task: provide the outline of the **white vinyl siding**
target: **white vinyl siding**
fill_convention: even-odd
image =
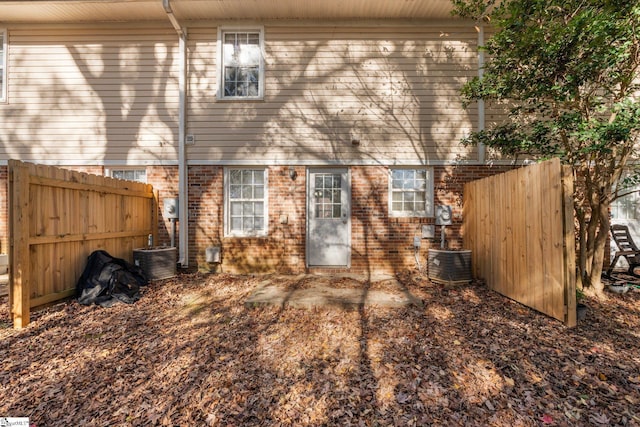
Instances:
[[[132,164],[177,162],[178,99],[178,42],[175,30],[155,27],[103,24],[90,27],[22,26],[8,29],[11,36],[11,51],[6,64],[11,75],[7,82],[10,102],[0,105],[0,120],[9,126],[0,127],[0,140],[12,141],[0,147],[0,157],[56,164]]]
[[[6,73],[7,67],[7,33],[5,29],[0,29],[0,102],[6,101],[7,97],[7,71]]]
[[[228,167],[225,171],[225,206],[226,236],[266,236],[268,219],[267,210],[267,174],[266,169],[258,168],[254,169],[242,168],[234,169]]]
[[[477,74],[477,34],[473,26],[409,25],[366,27],[335,22],[335,26],[293,25],[266,25],[264,29],[265,95],[261,102],[212,102],[211,93],[220,91],[221,78],[212,78],[220,68],[216,62],[216,32],[212,29],[190,27],[189,131],[198,136],[198,143],[189,147],[189,161],[193,163],[210,161],[258,164],[293,161],[308,164],[411,164],[436,164],[477,158],[476,147],[464,147],[459,141],[478,124],[477,106],[462,107],[459,91],[462,84]]]
[[[188,165],[211,164],[263,165],[296,163],[310,165],[372,164],[427,165],[477,159],[476,148],[462,146],[458,141],[477,125],[477,109],[472,105],[467,111],[460,106],[459,86],[477,74],[477,35],[474,26],[447,21],[423,24],[368,25],[336,21],[322,24],[291,21],[238,28],[197,23],[189,27],[188,53],[187,128],[197,141],[186,150]],[[152,24],[104,23],[93,25],[21,25],[6,29],[11,36],[11,48],[5,66],[10,73],[5,94],[11,94],[10,102],[0,104],[0,139],[12,143],[0,145],[0,159],[13,158],[28,161],[67,164],[139,165],[144,164],[178,164],[179,73],[178,37],[172,28]],[[226,102],[215,96],[222,89],[218,52],[222,30],[239,33],[261,32],[261,101],[241,99]]]
[[[397,217],[422,217],[433,216],[433,173],[432,169],[417,168],[418,169],[404,168],[396,168],[390,170],[389,188],[389,208],[390,216]]]
[[[229,29],[223,28],[218,30],[218,69],[217,73],[218,79],[218,98],[231,100],[262,99],[264,91],[263,33],[263,29]]]

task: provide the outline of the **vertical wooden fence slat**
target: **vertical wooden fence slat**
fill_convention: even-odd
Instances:
[[[570,173],[564,172],[558,158],[539,164],[518,169],[466,184],[464,190],[464,242],[465,248],[472,250],[474,276],[485,280],[490,288],[546,314],[565,322],[569,326],[575,325],[575,241],[573,237],[573,209],[572,202],[573,182]]]
[[[29,171],[27,167],[10,160],[9,165],[9,175],[10,192],[13,196],[10,202],[10,269],[10,284],[9,288],[10,294],[11,315],[15,327],[20,328],[25,326],[29,323],[30,311],[29,296],[31,291],[30,286],[29,225]]]
[[[9,285],[11,310],[14,327],[25,327],[29,322],[30,308],[73,295],[76,282],[84,269],[88,255],[95,250],[104,249],[114,256],[132,261],[133,249],[146,246],[147,236],[157,229],[157,194],[151,185],[119,180],[47,166],[30,164],[11,160],[9,164],[10,226],[10,281]]]
[[[575,229],[573,211],[573,205],[574,183],[572,170],[569,166],[563,165],[562,170],[563,213],[563,234],[564,263],[565,272],[564,279],[565,304],[567,308],[565,314],[565,324],[571,327],[576,326],[577,322],[576,301],[576,259],[575,236]]]

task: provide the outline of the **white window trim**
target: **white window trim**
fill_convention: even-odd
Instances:
[[[217,68],[216,72],[217,84],[217,99],[223,101],[235,101],[258,100],[264,100],[265,70],[264,31],[264,26],[225,26],[223,27],[218,27],[217,36]],[[259,79],[258,96],[252,97],[230,97],[224,96],[224,85],[223,70],[224,66],[223,57],[223,32],[259,32],[260,59],[259,68]]]
[[[269,199],[268,182],[269,176],[268,169],[265,167],[255,166],[257,167],[224,167],[224,209],[224,237],[267,237],[269,228],[269,214],[268,203]],[[246,232],[231,231],[230,226],[230,204],[229,189],[230,179],[229,174],[231,170],[260,170],[264,171],[264,230],[250,233]]]
[[[3,67],[0,72],[2,79],[2,83],[0,86],[0,102],[7,102],[7,74],[8,76],[7,70],[8,66],[7,61],[7,52],[8,46],[7,33],[7,29],[0,29],[0,35],[2,35],[2,61]]]
[[[146,167],[142,166],[141,167],[131,166],[112,166],[108,168],[105,168],[105,176],[109,177],[113,177],[112,176],[113,171],[117,171],[138,170],[144,170],[145,172],[145,182],[143,183],[148,183],[148,177]]]
[[[425,218],[434,217],[434,172],[433,168],[420,166],[415,167],[407,166],[403,166],[401,167],[389,167],[388,174],[388,211],[390,217],[414,217]],[[392,199],[393,190],[392,185],[392,170],[426,170],[427,187],[425,191],[425,211],[416,213],[414,212],[398,212],[393,210]]]

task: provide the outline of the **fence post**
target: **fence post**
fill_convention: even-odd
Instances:
[[[565,299],[566,310],[565,319],[565,325],[569,327],[577,326],[576,277],[576,264],[575,233],[573,200],[574,186],[573,175],[571,167],[563,164],[562,169],[563,214],[564,249],[565,251],[564,261]]]
[[[10,278],[9,282],[11,314],[15,329],[27,326],[30,320],[30,286],[29,215],[29,199],[30,195],[29,168],[21,161],[9,160],[9,191],[10,209],[9,214],[11,250],[9,254],[10,260]]]

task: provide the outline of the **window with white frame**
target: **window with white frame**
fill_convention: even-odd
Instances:
[[[230,168],[225,170],[225,206],[226,234],[232,236],[265,236],[267,232],[267,173],[266,169],[239,168],[235,169]]]
[[[6,30],[0,29],[0,102],[6,100],[6,90],[7,92],[6,83],[6,70],[7,54],[6,56],[7,48],[7,35]]]
[[[391,216],[404,217],[422,217],[433,216],[433,173],[432,169],[426,168],[395,168],[390,170],[389,197],[389,211]]]
[[[264,79],[263,40],[263,28],[258,29],[219,29],[218,34],[218,64],[219,99],[262,99],[264,92]]]
[[[146,168],[112,168],[114,169],[109,169],[108,174],[110,177],[118,179],[134,181],[145,183],[147,182]]]
[[[640,185],[634,173],[629,171],[625,173],[621,182],[619,192],[623,196],[614,200],[611,204],[610,208],[611,218],[614,222],[617,220],[623,221],[628,220],[636,220],[640,219]]]

